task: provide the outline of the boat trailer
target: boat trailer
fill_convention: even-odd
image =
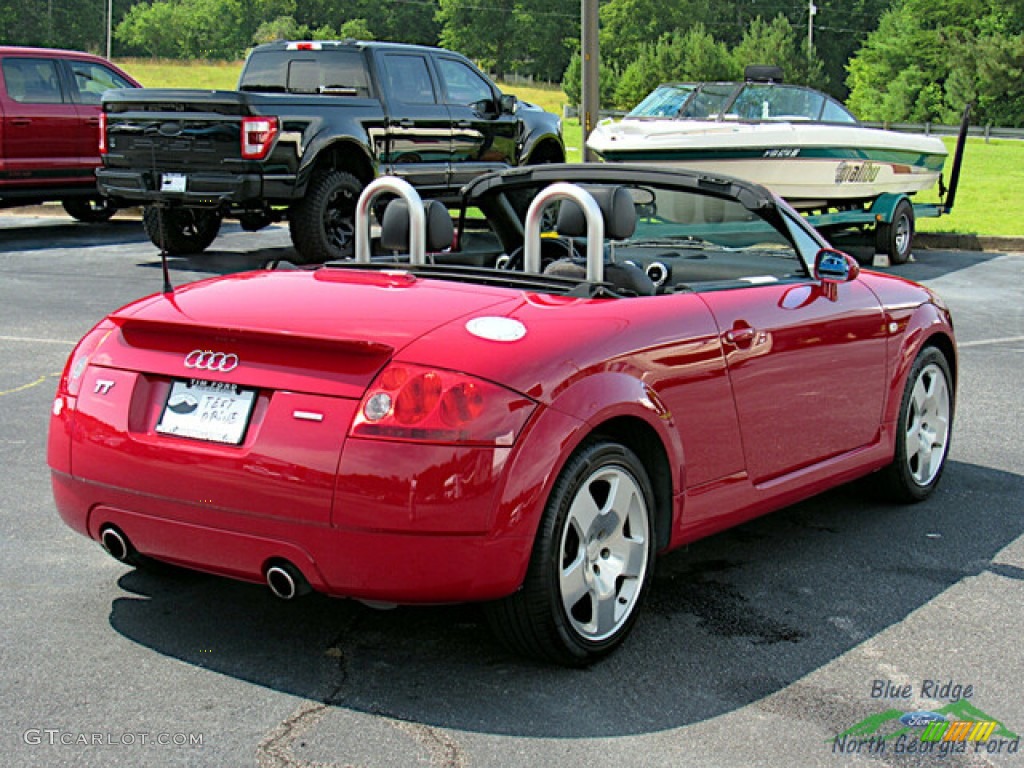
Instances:
[[[922,218],[936,218],[952,211],[956,196],[965,145],[968,133],[971,105],[967,104],[963,113],[947,189],[940,178],[939,185],[940,203],[914,203],[907,194],[883,193],[862,205],[832,210],[802,212],[810,223],[828,238],[841,246],[844,242],[863,245],[866,238],[874,248],[874,252],[886,255],[891,265],[905,263],[911,256],[916,220]]]

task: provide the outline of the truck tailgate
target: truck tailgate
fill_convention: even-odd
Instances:
[[[252,113],[249,96],[238,92],[164,89],[145,89],[133,92],[125,90],[109,92],[104,98],[104,111],[106,115],[108,150],[106,165],[110,167],[152,167],[165,171],[216,170],[228,159],[241,160],[240,132],[242,118]]]

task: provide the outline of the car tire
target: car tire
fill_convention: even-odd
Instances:
[[[908,376],[902,399],[897,426],[893,461],[883,472],[884,483],[889,495],[897,501],[908,503],[922,501],[930,495],[940,480],[948,455],[954,412],[954,393],[949,365],[944,355],[936,347],[925,347],[918,355]]]
[[[594,438],[584,443],[571,457],[557,479],[541,521],[523,586],[515,594],[486,606],[487,617],[497,637],[516,653],[569,666],[582,667],[603,657],[620,645],[633,627],[654,568],[654,493],[645,469],[636,455],[622,444]]]
[[[897,204],[890,222],[876,225],[876,251],[885,254],[893,265],[906,263],[911,258],[914,232],[915,227],[913,207],[907,199],[903,198]]]
[[[103,223],[110,220],[116,212],[117,208],[110,199],[102,197],[94,198],[69,198],[61,201],[63,208],[72,218],[85,223]]]
[[[314,176],[304,198],[293,205],[289,213],[289,227],[291,238],[298,255],[294,262],[302,264],[321,263],[332,260],[348,258],[354,255],[355,209],[363,185],[355,176],[343,171],[330,170],[320,172]]]
[[[213,242],[219,232],[222,220],[219,212],[209,209],[180,207],[170,208],[160,208],[156,206],[147,206],[143,212],[143,224],[148,237],[156,247],[166,251],[170,255],[180,256],[201,253]]]

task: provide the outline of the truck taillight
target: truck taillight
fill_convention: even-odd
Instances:
[[[241,134],[241,156],[245,159],[264,159],[269,152],[278,131],[278,121],[276,117],[246,117],[242,119]]]
[[[104,155],[108,153],[107,133],[107,117],[106,113],[101,111],[99,115],[99,129],[98,146],[100,155]]]

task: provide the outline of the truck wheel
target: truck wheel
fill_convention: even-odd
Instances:
[[[535,165],[554,163],[563,163],[565,160],[562,152],[558,145],[553,142],[546,142],[535,148],[533,152],[524,164]]]
[[[69,198],[61,201],[63,208],[70,216],[79,221],[87,223],[102,223],[108,221],[118,209],[108,198],[98,197],[96,198]]]
[[[221,224],[221,216],[216,210],[208,209],[178,207],[161,209],[156,206],[147,206],[143,212],[143,222],[146,233],[154,245],[172,255],[187,255],[201,253],[211,244],[218,234]]]
[[[878,224],[876,228],[876,251],[887,255],[891,264],[902,264],[907,262],[911,256],[914,231],[914,215],[913,208],[909,201],[904,198],[897,203],[891,222],[887,224]]]
[[[319,171],[313,178],[304,198],[292,206],[289,212],[289,227],[292,240],[298,254],[297,263],[317,263],[350,257],[354,254],[355,210],[363,185],[356,177],[346,172],[334,170]]]

